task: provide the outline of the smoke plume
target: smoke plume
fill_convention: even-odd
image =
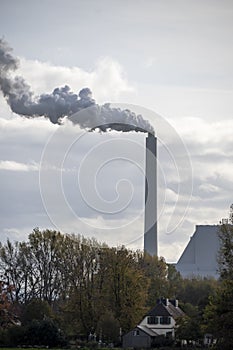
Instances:
[[[148,121],[144,120],[142,116],[136,114],[129,110],[122,110],[118,108],[111,108],[110,104],[105,104],[101,106],[97,105],[92,97],[91,89],[87,88],[83,88],[78,95],[72,92],[68,85],[55,88],[52,93],[35,96],[31,88],[21,76],[12,76],[12,73],[17,70],[20,61],[12,55],[12,50],[4,40],[0,38],[0,88],[12,111],[17,114],[30,118],[40,116],[48,117],[52,123],[60,123],[63,117],[67,116],[73,123],[77,123],[82,128],[92,130],[97,128],[104,132],[110,129],[127,132],[132,130],[144,132],[154,133],[153,128]],[[90,106],[91,113],[86,113],[77,114],[73,117],[76,112],[83,111]]]

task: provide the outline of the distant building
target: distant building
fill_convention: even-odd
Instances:
[[[140,323],[133,329],[129,332],[123,336],[123,348],[150,348],[154,346],[158,336],[164,336],[173,339],[175,336],[176,320],[184,315],[183,311],[179,308],[178,304],[178,300],[170,300],[162,298],[157,301],[156,306],[152,309],[145,315]]]
[[[220,245],[218,236],[218,232],[220,228],[220,225],[197,225],[194,233],[185,249],[180,258],[175,266],[182,276],[183,277],[190,277],[195,276],[206,277],[210,277],[219,278],[218,270],[217,258]]]

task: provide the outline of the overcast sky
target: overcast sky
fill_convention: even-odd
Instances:
[[[167,261],[177,261],[198,224],[217,224],[222,217],[227,217],[233,190],[233,134],[233,4],[231,0],[152,0],[119,0],[83,1],[77,0],[57,1],[0,0],[0,34],[13,49],[12,54],[20,59],[20,65],[16,74],[24,77],[36,95],[52,92],[54,88],[69,85],[76,94],[84,87],[90,88],[97,103],[102,104],[107,102],[131,105],[130,109],[150,120],[158,136],[159,198],[159,255],[164,256]],[[0,184],[1,188],[0,221],[1,240],[24,240],[34,227],[49,228],[92,236],[111,245],[124,244],[129,248],[142,249],[143,243],[144,166],[145,134],[111,132],[106,134],[88,133],[66,121],[63,126],[54,125],[43,117],[30,119],[14,114],[1,94],[0,99]]]

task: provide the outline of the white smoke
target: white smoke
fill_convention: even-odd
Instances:
[[[73,123],[77,123],[82,128],[92,130],[97,128],[104,132],[110,129],[127,132],[131,130],[145,132],[154,133],[153,128],[148,121],[144,120],[142,116],[136,114],[129,110],[122,110],[118,108],[111,108],[110,104],[97,105],[89,88],[83,88],[78,95],[72,92],[68,85],[55,88],[52,93],[35,96],[31,88],[21,76],[12,77],[11,73],[17,69],[20,61],[11,54],[12,50],[4,40],[0,38],[0,88],[12,111],[17,114],[30,118],[40,116],[44,116],[50,119],[51,123],[60,123],[62,118],[66,116],[71,119]],[[76,113],[85,110],[88,108],[88,113]]]

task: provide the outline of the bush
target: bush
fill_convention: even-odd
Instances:
[[[62,346],[66,345],[66,342],[64,338],[61,333],[61,332],[52,320],[44,320],[40,321],[36,320],[33,320],[31,324],[26,328],[26,343],[31,345],[50,346],[48,347],[58,346]]]
[[[45,316],[46,317],[50,319],[52,316],[52,312],[51,308],[47,302],[42,300],[36,299],[34,299],[28,304],[24,306],[22,314],[22,321],[23,325],[30,325],[33,320],[43,321]]]
[[[16,346],[21,345],[25,343],[25,328],[20,326],[12,326],[7,330],[6,337],[6,344],[4,345],[11,346]]]
[[[155,348],[168,347],[166,346],[170,347],[174,344],[174,340],[170,337],[166,337],[163,335],[158,335],[153,341],[152,347]]]
[[[44,320],[40,321],[36,320],[33,320],[30,325],[24,327],[22,326],[14,326],[5,331],[0,331],[0,346],[18,346],[23,345],[56,347],[57,346],[66,346],[67,342],[61,332],[52,320]]]
[[[7,334],[6,330],[2,329],[0,329],[0,345],[1,347],[6,345]]]

